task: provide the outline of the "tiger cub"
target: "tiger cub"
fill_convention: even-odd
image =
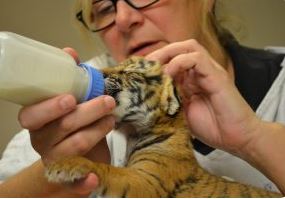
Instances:
[[[128,149],[127,161],[125,167],[121,168],[101,163],[93,162],[83,157],[70,157],[59,161],[46,167],[46,176],[50,182],[63,183],[70,183],[83,178],[90,172],[94,172],[99,177],[99,184],[94,193],[97,196],[108,197],[280,197],[281,195],[234,182],[227,181],[224,179],[210,174],[199,166],[193,154],[189,131],[184,122],[179,98],[174,87],[171,79],[162,73],[160,65],[152,61],[147,61],[142,58],[134,57],[127,60],[116,67],[104,69],[105,87],[106,94],[113,96],[116,100],[117,106],[114,112],[118,124],[130,124],[136,130],[128,135],[128,142],[133,143]]]

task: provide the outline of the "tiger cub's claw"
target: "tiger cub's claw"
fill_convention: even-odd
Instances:
[[[91,174],[93,162],[90,161],[82,157],[70,157],[55,162],[47,166],[45,171],[45,175],[47,178],[49,182],[58,183],[72,183],[78,180],[84,179],[90,172]]]

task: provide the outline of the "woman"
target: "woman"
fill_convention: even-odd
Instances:
[[[244,159],[259,169],[278,185],[279,189],[284,193],[285,189],[284,168],[277,162],[285,162],[285,155],[275,152],[284,149],[284,137],[285,127],[281,124],[265,122],[251,110],[257,107],[281,69],[280,65],[285,56],[256,52],[258,56],[268,55],[268,59],[261,61],[258,57],[253,60],[266,64],[271,63],[277,69],[263,91],[259,93],[258,98],[247,98],[247,92],[243,93],[248,102],[246,102],[234,85],[235,79],[240,77],[236,70],[244,64],[249,64],[255,56],[254,51],[240,47],[227,32],[223,32],[215,23],[214,12],[215,0],[137,0],[113,1],[109,0],[95,1],[79,0],[77,16],[85,30],[98,32],[99,36],[114,59],[119,62],[133,55],[145,56],[149,59],[157,60],[166,66],[166,72],[174,78],[176,82],[183,87],[184,95],[183,99],[184,107],[191,131],[197,138],[213,147],[223,149]],[[68,95],[63,95],[22,109],[19,115],[19,120],[22,126],[30,131],[31,141],[35,149],[41,156],[41,160],[16,176],[5,182],[0,190],[3,194],[9,192],[11,187],[18,187],[16,195],[24,193],[28,196],[60,196],[85,195],[95,188],[98,181],[94,174],[90,174],[87,179],[75,185],[70,189],[63,186],[48,184],[43,177],[43,165],[63,156],[79,154],[84,155],[95,161],[109,162],[109,154],[104,136],[114,127],[114,119],[109,115],[115,106],[114,100],[108,96],[102,96],[88,102],[77,105],[74,98]],[[202,165],[213,171],[214,166],[208,160],[202,156],[201,142],[196,141],[197,156]],[[243,170],[246,174],[238,173],[243,176],[250,175],[246,165]],[[224,157],[234,159],[231,155],[218,151]],[[247,55],[247,51],[249,55],[242,58],[244,62],[239,63],[241,54]],[[68,48],[70,54],[77,59],[76,53]],[[284,122],[281,112],[277,119]],[[242,89],[244,84],[237,82],[237,86]],[[244,164],[237,161],[236,168]],[[26,183],[20,185],[18,179]],[[208,152],[213,149],[206,147]]]

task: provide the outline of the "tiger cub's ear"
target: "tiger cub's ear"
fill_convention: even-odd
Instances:
[[[177,94],[171,78],[164,76],[164,80],[162,93],[161,98],[161,106],[163,110],[164,111],[169,115],[175,115],[179,110],[181,105],[180,100],[180,99]]]
[[[132,57],[124,61],[119,65],[123,66],[127,66],[126,69],[127,71],[132,72],[137,72],[141,73],[146,74],[149,76],[157,75],[161,73],[161,66],[158,62],[154,61],[147,60],[142,57],[136,56],[132,56]]]

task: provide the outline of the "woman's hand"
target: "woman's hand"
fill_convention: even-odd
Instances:
[[[19,119],[22,126],[30,131],[32,144],[35,149],[41,156],[44,164],[48,164],[64,156],[79,155],[86,155],[96,144],[100,142],[113,127],[114,123],[112,116],[108,116],[111,112],[115,104],[113,100],[110,96],[102,96],[84,103],[76,105],[76,102],[73,96],[69,95],[63,95],[56,97],[28,107],[24,107],[19,114]]]
[[[101,161],[109,163],[110,157],[105,137],[107,133],[111,131],[114,126],[114,119],[110,115],[115,106],[115,102],[113,98],[109,96],[101,96],[87,102],[79,104],[77,104],[75,98],[71,95],[61,95],[27,107],[22,108],[19,114],[19,121],[22,126],[30,131],[31,138],[31,142],[34,148],[41,156],[43,163],[46,165],[62,157],[67,156],[80,155],[85,156],[94,161]],[[98,183],[97,177],[93,174],[90,174],[87,179],[75,185],[75,191],[78,193],[90,191],[95,188]],[[69,48],[65,49],[78,63],[78,57],[75,51]]]
[[[240,154],[240,150],[244,149],[253,139],[257,128],[259,127],[260,121],[255,114],[241,96],[236,88],[234,84],[234,80],[230,78],[229,73],[212,58],[205,48],[200,45],[196,40],[188,40],[171,44],[150,54],[145,58],[160,61],[165,67],[165,72],[174,78],[175,82],[179,86],[182,96],[183,104],[187,120],[192,134],[202,141],[214,147],[223,149],[236,154]]]

